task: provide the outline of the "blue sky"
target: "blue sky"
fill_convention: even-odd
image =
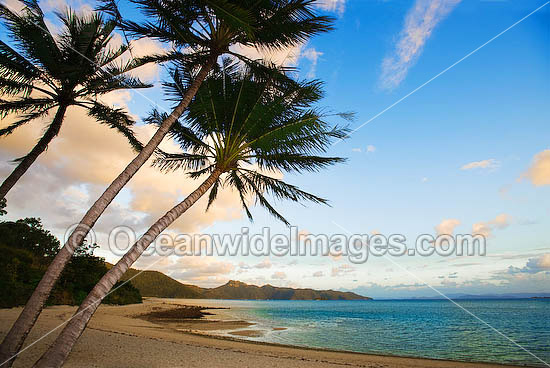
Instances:
[[[334,154],[349,157],[348,163],[321,174],[292,178],[293,182],[327,196],[331,201],[331,208],[281,206],[292,222],[312,233],[341,232],[340,224],[353,233],[369,233],[374,230],[384,233],[403,233],[414,239],[420,233],[433,233],[436,225],[446,218],[459,218],[458,232],[470,233],[473,224],[506,213],[513,219],[508,227],[493,232],[488,240],[488,255],[507,254],[524,257],[513,260],[477,259],[473,262],[485,264],[459,268],[437,259],[395,259],[399,263],[415,272],[419,271],[426,282],[439,284],[438,276],[458,271],[457,288],[465,292],[480,292],[474,287],[460,287],[461,278],[465,281],[490,278],[511,264],[523,265],[535,253],[548,251],[549,187],[535,187],[527,181],[517,182],[517,178],[526,170],[535,154],[549,147],[550,129],[548,125],[549,67],[549,9],[543,9],[512,29],[353,134],[351,139],[334,146]],[[357,114],[355,126],[359,126],[544,3],[542,2],[460,2],[433,30],[417,60],[401,83],[390,91],[381,88],[382,61],[393,51],[404,21],[414,2],[348,1],[344,13],[337,23],[337,31],[314,40],[310,45],[324,54],[318,60],[316,77],[325,81],[327,92],[326,105],[340,111],[354,110]],[[329,264],[325,273],[328,277],[313,281],[316,287],[370,283],[375,274],[378,285],[394,285],[410,276],[384,260],[370,259],[347,277],[330,277],[330,270],[341,265]],[[489,159],[499,161],[495,168],[468,170],[459,169],[465,164]],[[210,231],[227,231],[245,224],[242,220],[216,225]],[[267,216],[260,216],[252,228],[259,228],[272,222]],[[366,152],[369,145],[376,147],[374,152]],[[511,284],[507,291],[520,291]],[[387,292],[373,289],[381,297]],[[358,287],[369,294],[369,287]],[[429,289],[418,293],[433,294]]]
[[[401,233],[411,240],[424,233],[436,234],[436,226],[449,219],[459,220],[455,233],[470,233],[475,223],[491,227],[486,256],[467,259],[436,257],[401,257],[390,260],[373,258],[361,265],[350,264],[345,258],[320,257],[263,259],[220,257],[190,265],[175,259],[152,266],[187,282],[211,286],[229,279],[237,279],[251,283],[354,290],[377,297],[433,295],[433,291],[422,285],[422,280],[444,292],[484,293],[499,292],[550,292],[550,244],[548,240],[550,225],[550,127],[549,123],[550,71],[550,3],[364,126],[367,121],[545,3],[539,0],[511,1],[398,1],[328,0],[319,4],[321,10],[337,17],[335,31],[315,38],[296,52],[300,78],[314,77],[325,81],[326,97],[321,104],[335,111],[355,111],[357,118],[350,128],[360,127],[349,139],[332,147],[330,154],[349,158],[348,162],[321,173],[285,177],[289,182],[330,199],[331,207],[277,204],[292,224],[309,233],[342,233],[342,227],[354,233]],[[286,229],[260,209],[254,209],[255,221],[252,225],[242,214],[214,216],[203,224],[198,222],[194,232],[217,233],[238,233],[243,226],[249,226],[252,234],[267,225],[275,232],[287,233]],[[84,207],[99,191],[100,183],[77,177],[70,185],[87,198],[75,205],[74,211],[54,222],[47,210],[32,210],[60,233],[64,224],[76,222]],[[167,107],[157,86],[141,95],[133,92],[123,101],[132,113],[141,117],[151,108],[151,100]],[[136,210],[137,189],[131,187],[123,192],[115,204],[122,212],[112,212],[111,220],[124,211]],[[28,207],[11,200],[9,216],[29,216]],[[51,1],[41,3],[52,11],[64,3]],[[490,225],[500,214],[506,220],[499,226]],[[531,168],[539,177],[522,177]],[[471,162],[479,162],[478,168],[466,169]],[[104,248],[99,254],[115,260]],[[151,260],[141,260],[141,267],[153,264]],[[14,151],[4,150],[5,162]],[[163,78],[164,72],[160,68],[154,78]],[[87,7],[87,3],[72,3],[77,8]],[[141,17],[129,10],[126,15]]]

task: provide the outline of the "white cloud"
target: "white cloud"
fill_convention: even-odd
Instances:
[[[537,257],[531,258],[527,261],[526,265],[522,268],[510,266],[508,270],[509,274],[522,273],[536,273],[544,271],[550,271],[550,253],[546,253],[541,255]]]
[[[189,283],[206,287],[218,286],[226,282],[230,279],[229,275],[234,271],[235,265],[230,262],[212,257],[204,256],[174,257],[152,256],[141,256],[138,260],[132,267],[139,269],[146,269],[157,270],[184,283]]]
[[[309,79],[315,78],[316,74],[316,70],[317,64],[319,57],[323,55],[323,53],[315,50],[315,48],[311,47],[306,49],[301,53],[300,57],[302,57],[310,61],[310,69],[308,73],[307,74],[307,78],[311,78]]]
[[[293,67],[297,66],[301,60],[306,60],[310,62],[309,70],[307,74],[307,78],[315,78],[318,61],[323,54],[322,52],[318,51],[313,47],[306,47],[306,44],[302,43],[292,47],[279,50],[268,50],[260,49],[250,46],[246,46],[238,44],[231,47],[232,51],[243,55],[248,58],[254,60],[258,60],[260,59],[274,63],[275,65]]]
[[[405,78],[410,67],[414,65],[422,52],[424,46],[435,28],[453,9],[461,0],[416,0],[415,4],[408,12],[405,19],[404,26],[400,33],[398,41],[396,42],[395,49],[389,56],[385,57],[382,63],[382,72],[380,80],[380,84],[382,88],[390,90],[396,88]]]
[[[277,280],[283,280],[287,278],[287,274],[281,271],[276,271],[278,272],[273,273],[271,277],[272,279]]]
[[[276,65],[293,67],[298,65],[301,59],[309,61],[309,70],[307,74],[307,78],[315,78],[315,74],[317,73],[317,64],[319,60],[319,57],[323,55],[322,51],[318,51],[313,47],[306,47],[306,44],[301,44],[281,50],[269,50],[259,49],[254,47],[238,44],[231,47],[232,51],[243,55],[250,59],[255,60],[262,59],[273,63]]]
[[[254,268],[261,269],[267,269],[272,267],[272,264],[270,260],[266,258],[267,259],[265,259],[259,263],[255,265],[254,264]]]
[[[333,267],[331,270],[331,275],[332,277],[336,277],[343,276],[343,275],[351,273],[355,271],[355,268],[348,264],[344,264],[337,267]]]
[[[66,121],[59,136],[54,139],[48,148],[8,194],[8,217],[13,218],[32,216],[42,218],[46,228],[54,232],[58,237],[62,237],[68,227],[78,221],[106,187],[123,169],[135,155],[123,137],[107,127],[97,123],[80,108],[70,108],[67,113]],[[141,233],[153,222],[199,185],[199,181],[191,180],[182,172],[164,174],[146,163],[107,210],[94,227],[103,245],[109,230],[119,225],[130,225],[137,233]],[[209,211],[205,212],[207,197],[202,198],[169,228],[184,233],[197,232],[217,221],[241,218],[238,195],[230,190],[224,190]],[[36,142],[38,136],[50,116],[22,127],[9,136],[3,138],[0,147],[0,177],[6,177],[14,166],[7,162],[27,153]],[[135,130],[140,140],[147,141],[155,130],[150,126],[137,126]],[[172,141],[167,140],[162,144],[169,151],[174,151],[176,146]],[[2,119],[0,126],[5,126],[14,121],[13,115]]]
[[[454,233],[454,229],[461,223],[459,220],[455,219],[444,219],[442,222],[435,227],[436,231],[438,235],[446,234],[451,235]]]
[[[509,226],[511,221],[511,217],[504,213],[495,217],[494,219],[487,222],[482,222],[474,223],[472,227],[472,234],[477,235],[477,234],[482,235],[485,237],[491,237],[493,229],[503,229]]]
[[[495,271],[490,277],[468,279],[464,276],[463,281],[457,282],[441,282],[441,286],[437,287],[440,292],[446,295],[458,293],[463,294],[481,295],[486,294],[500,294],[523,293],[543,294],[548,293],[548,286],[550,282],[550,272],[539,272],[535,273],[519,272],[511,272],[507,269]],[[377,298],[405,298],[422,296],[441,297],[426,285],[421,283],[411,284],[394,284],[390,285],[373,282],[367,282],[367,283],[350,291]],[[432,285],[436,286],[435,281]],[[434,281],[437,280],[434,276]]]
[[[91,2],[80,0],[44,0],[40,1],[40,5],[43,11],[48,12],[63,12],[68,7],[74,10],[81,15],[89,15],[93,14],[94,10]]]
[[[141,38],[139,39],[130,41],[130,50],[125,52],[121,57],[121,62],[125,62],[129,61],[131,57],[136,58],[151,55],[164,54],[170,50],[165,45],[158,41],[150,38]],[[160,68],[159,64],[153,63],[149,63],[133,70],[130,74],[143,80],[144,81],[157,81],[159,77],[159,72]],[[109,44],[110,49],[116,49],[123,45],[124,41],[121,34],[117,33],[113,33],[113,36]]]
[[[246,272],[253,269],[269,269],[271,268],[273,264],[271,262],[268,258],[266,258],[260,262],[256,264],[251,266],[251,265],[244,262],[240,262],[239,264],[238,271],[236,272],[241,273]]]
[[[535,186],[539,186],[550,185],[550,149],[546,149],[535,155],[531,167],[524,173],[523,173],[519,179],[520,180],[524,178],[528,179]]]
[[[482,235],[487,238],[491,235],[491,229],[489,225],[485,222],[477,222],[479,223],[474,223],[472,226],[472,234],[475,235]]]
[[[493,169],[499,167],[500,164],[498,160],[492,159],[485,159],[487,160],[476,161],[468,163],[464,165],[459,169],[463,170],[482,169]]]
[[[273,51],[260,49],[250,46],[246,46],[241,44],[237,44],[230,47],[233,52],[241,54],[250,59],[255,60],[261,59],[272,62],[277,65],[284,66],[296,66],[304,48],[304,44],[300,44],[292,47]]]
[[[251,266],[244,262],[240,262],[239,265],[239,273],[243,272],[247,272],[246,271],[251,269]]]
[[[491,225],[497,228],[502,229],[508,227],[510,224],[511,219],[509,215],[508,215],[504,213],[494,217],[496,218],[490,221],[490,225]]]
[[[2,0],[1,3],[2,4],[7,7],[7,8],[13,12],[18,13],[22,10],[23,10],[25,6],[24,5],[21,1],[15,0]]]
[[[322,271],[317,271],[313,273],[312,276],[315,277],[322,277],[324,276],[324,272]]]
[[[546,253],[536,258],[532,258],[528,260],[526,266],[532,269],[546,270],[550,270],[550,253]]]
[[[133,40],[130,42],[131,50],[131,55],[135,58],[142,57],[148,55],[163,54],[168,51],[161,42],[148,38],[142,38],[137,40]],[[158,79],[160,66],[155,63],[149,63],[134,70],[131,74],[146,81]]]
[[[315,2],[315,6],[324,10],[338,13],[339,15],[343,15],[345,8],[346,0],[318,0]]]
[[[376,151],[376,147],[373,145],[369,145],[365,148],[365,152],[368,153],[372,153]],[[352,152],[356,152],[359,153],[363,152],[363,149],[361,148],[352,148]]]

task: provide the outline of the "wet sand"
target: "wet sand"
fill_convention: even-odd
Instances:
[[[229,319],[224,310],[210,309],[199,310],[206,315],[199,318],[178,318],[187,313],[196,314],[196,310],[184,311],[174,302],[164,299],[148,299],[142,304],[123,306],[100,306],[64,367],[255,367],[307,367],[334,368],[343,366],[385,368],[432,367],[436,368],[459,367],[511,367],[505,365],[455,362],[451,361],[386,356],[303,348],[239,340],[238,336],[255,336],[261,332],[248,322]],[[27,340],[26,349],[21,353],[14,367],[30,367],[54,340],[60,328],[43,337],[47,333],[72,316],[77,307],[56,306],[45,309]],[[0,334],[2,339],[22,308],[0,309]],[[222,330],[235,337],[210,336],[210,332]],[[273,329],[285,329],[281,326]]]

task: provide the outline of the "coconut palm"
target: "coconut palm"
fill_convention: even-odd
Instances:
[[[110,107],[97,99],[107,93],[124,89],[145,88],[151,86],[126,74],[144,63],[135,60],[124,62],[121,56],[130,48],[126,45],[114,48],[109,46],[116,24],[97,14],[78,16],[70,10],[58,15],[63,27],[59,35],[52,35],[46,25],[43,13],[35,0],[28,0],[20,13],[13,12],[4,5],[0,3],[0,17],[4,20],[15,49],[0,40],[0,94],[7,99],[0,99],[0,118],[10,114],[18,115],[16,121],[0,130],[0,137],[7,136],[20,127],[39,119],[47,119],[49,113],[55,111],[53,118],[47,125],[40,139],[28,154],[16,160],[17,166],[0,187],[0,198],[5,204],[5,196],[59,133],[68,109],[77,107],[86,109],[88,114],[100,123],[114,129],[124,135],[136,150],[142,149],[141,143],[134,137],[131,128],[134,122],[122,109]],[[0,364],[11,358],[21,345],[30,327],[16,333],[10,332],[1,346]]]
[[[220,56],[227,53],[240,57],[246,63],[253,65],[253,61],[229,49],[234,45],[254,46],[268,50],[279,50],[303,43],[313,36],[332,29],[332,17],[318,16],[313,9],[313,0],[129,0],[142,10],[147,20],[143,25],[128,20],[121,23],[121,28],[131,36],[148,37],[173,45],[174,50],[166,55],[155,55],[142,61],[163,61],[174,60],[189,67],[195,67],[193,78],[185,86],[179,102],[165,118],[149,141],[138,154],[117,177],[86,213],[49,266],[0,348],[0,361],[12,359],[22,345],[24,339],[36,321],[55,283],[77,247],[81,245],[86,235],[107,207],[126,184],[152,155],[172,126],[181,115]],[[102,10],[117,14],[112,1],[107,1]]]
[[[70,10],[58,16],[63,25],[62,33],[57,37],[49,32],[44,20],[44,15],[35,0],[28,0],[22,14],[13,13],[4,5],[0,5],[0,17],[4,19],[17,50],[0,41],[0,94],[8,98],[0,100],[0,118],[10,114],[19,114],[18,119],[8,126],[0,129],[0,137],[9,135],[18,128],[47,115],[55,109],[55,114],[37,143],[27,155],[16,160],[17,165],[0,187],[0,199],[4,198],[9,191],[42,153],[46,150],[51,141],[59,134],[67,109],[72,106],[83,107],[100,123],[105,124],[123,134],[135,148],[140,149],[140,145],[133,135],[130,128],[134,122],[120,109],[111,108],[97,100],[99,96],[117,90],[132,88],[145,88],[151,86],[125,74],[141,64],[137,62],[123,63],[119,61],[121,55],[129,49],[126,45],[113,49],[108,47],[115,25],[114,21],[105,21],[101,15],[78,16]]]
[[[207,209],[213,204],[220,189],[225,186],[231,187],[238,192],[245,213],[253,219],[246,200],[252,197],[278,219],[289,224],[267,197],[298,202],[309,201],[316,203],[326,203],[325,199],[304,191],[273,176],[281,171],[298,173],[316,171],[342,161],[342,158],[317,156],[327,150],[332,138],[341,139],[346,136],[347,129],[331,125],[325,121],[326,115],[310,106],[322,97],[319,81],[298,83],[292,88],[278,89],[272,79],[258,80],[248,75],[230,74],[225,77],[209,78],[203,84],[185,114],[185,125],[175,124],[170,133],[179,143],[184,152],[175,154],[167,154],[156,161],[156,165],[166,171],[185,169],[193,180],[206,175],[205,180],[184,200],[171,209],[152,226],[147,231],[96,285],[54,343],[38,362],[36,367],[49,367],[61,365],[68,355],[101,301],[120,278],[154,240],[162,232],[210,190]],[[181,90],[179,74],[175,73],[174,83],[168,85],[174,95],[179,95]],[[165,116],[155,111],[148,120],[161,124]]]

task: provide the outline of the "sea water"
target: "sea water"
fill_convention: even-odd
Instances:
[[[491,362],[535,366],[546,366],[543,362],[550,362],[550,299],[514,299],[510,300],[455,300],[458,305],[446,300],[336,301],[289,301],[203,300],[199,304],[209,306],[227,306],[231,308],[223,313],[231,318],[251,321],[257,324],[246,329],[262,330],[262,337],[238,337],[244,339],[300,346],[388,355],[481,362]]]

